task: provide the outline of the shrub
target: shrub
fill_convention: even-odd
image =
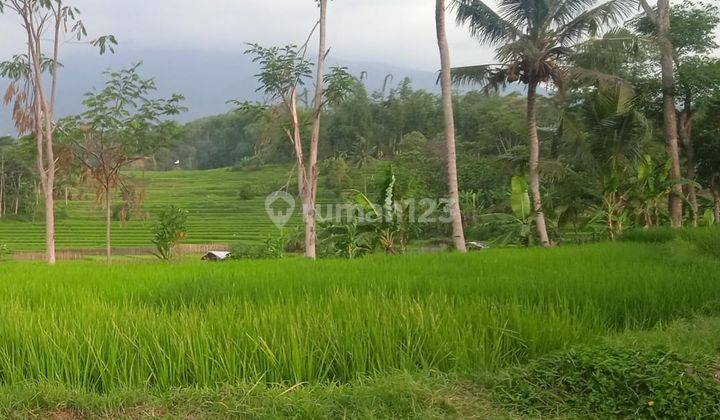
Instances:
[[[250,245],[238,243],[231,246],[231,254],[233,259],[279,259],[284,258],[288,248],[289,242],[287,236],[282,232],[278,237],[268,237],[262,245]]]
[[[186,224],[187,222],[188,212],[173,205],[171,205],[160,212],[158,220],[153,229],[153,237],[152,242],[155,246],[157,251],[155,254],[159,259],[167,261],[171,259],[172,255],[172,250],[176,244],[186,236],[187,230]]]
[[[3,243],[0,243],[0,261],[3,261],[8,258],[11,254],[11,253],[10,249],[8,245]]]
[[[538,359],[525,366],[511,370],[496,384],[495,389],[499,399],[515,410],[523,413],[538,412],[543,413],[572,412],[582,416],[648,418],[714,418],[720,415],[720,385],[717,381],[718,368],[710,356],[684,356],[660,347],[647,349],[636,349],[598,346],[577,348]]]
[[[244,183],[240,185],[238,192],[238,197],[242,200],[249,200],[254,198],[262,194],[263,192],[261,187],[255,184],[249,183]]]
[[[239,243],[235,243],[230,246],[231,258],[234,259],[263,259],[263,245],[250,245]]]
[[[232,167],[232,171],[255,171],[259,170],[263,168],[265,164],[264,159],[260,156],[256,155],[251,157],[244,157]]]

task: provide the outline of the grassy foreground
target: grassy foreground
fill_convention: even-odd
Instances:
[[[472,255],[426,255],[397,258],[379,257],[356,261],[264,261],[221,264],[139,265],[104,266],[86,262],[64,263],[55,268],[29,263],[0,263],[0,383],[12,386],[30,381],[64,384],[68,387],[103,393],[119,389],[170,389],[174,387],[214,387],[221,384],[256,383],[347,382],[394,371],[474,374],[516,364],[573,344],[593,342],[599,336],[628,329],[643,329],[699,312],[716,313],[720,308],[720,261],[712,259],[676,257],[675,244],[646,245],[623,243],[548,250],[498,250]]]
[[[580,411],[564,402],[557,404],[558,398],[568,398],[563,389],[543,389],[541,403],[515,388],[502,388],[508,374],[525,382],[549,379],[544,375],[534,376],[533,366],[492,373],[481,377],[428,372],[414,374],[394,372],[345,384],[324,383],[320,384],[299,383],[292,385],[254,383],[208,388],[175,388],[167,390],[118,390],[102,393],[73,389],[61,384],[31,382],[20,385],[0,387],[0,416],[11,418],[43,418],[66,419],[97,418],[295,418],[301,419],[366,418],[394,419],[399,418],[466,418],[489,419],[558,418],[564,419],[607,418],[666,418],[638,395],[637,407],[611,414],[604,410]],[[602,346],[642,353],[648,349],[664,348],[670,354],[690,354],[717,355],[720,344],[720,317],[702,317],[691,320],[681,320],[647,331],[618,333],[597,340]],[[682,381],[687,383],[685,368],[675,373],[675,377],[658,376],[656,371],[663,363],[654,363],[643,372],[654,381],[664,383],[663,391],[676,386],[676,392],[653,393],[658,406],[669,403],[685,414],[674,418],[696,418],[688,410],[720,410],[720,394],[714,393],[715,404],[703,405],[692,404],[707,401],[695,397],[693,383],[684,389]],[[608,405],[622,388],[606,390],[601,384],[595,393],[605,397],[604,402]],[[634,385],[625,375],[627,367],[621,363],[617,370],[626,386]],[[589,403],[588,394],[575,394],[575,398]],[[565,354],[561,351],[544,360],[551,360]],[[568,373],[569,378],[585,373],[578,371]],[[633,397],[634,393],[629,391],[623,398]]]

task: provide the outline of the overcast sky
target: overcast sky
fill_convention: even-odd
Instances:
[[[101,33],[116,34],[123,48],[135,50],[152,48],[209,50],[240,54],[246,42],[259,42],[265,44],[302,43],[317,18],[317,9],[310,0],[72,0],[70,3],[80,8],[91,37]],[[339,59],[382,63],[422,70],[435,71],[439,67],[434,28],[434,0],[335,0],[329,5],[328,38],[334,56]],[[467,31],[455,27],[454,21],[450,20],[449,36],[455,65],[485,62],[492,57],[490,50],[482,47],[467,35]],[[16,16],[1,16],[0,58],[16,52],[22,43],[20,31],[15,27]],[[79,46],[67,46],[65,52],[70,53]]]

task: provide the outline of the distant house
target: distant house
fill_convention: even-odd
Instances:
[[[217,251],[210,251],[202,257],[203,262],[204,261],[222,261],[226,260],[231,256],[231,252]]]

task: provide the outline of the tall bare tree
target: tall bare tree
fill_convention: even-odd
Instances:
[[[669,0],[657,0],[657,7],[653,8],[646,0],[639,1],[650,21],[655,25],[659,44],[662,81],[664,128],[668,155],[671,161],[670,176],[671,181],[675,183],[669,198],[669,208],[673,227],[682,227],[683,205],[683,191],[680,181],[682,177],[678,136],[678,120],[675,102],[675,90],[676,86],[674,60],[674,50],[670,33],[671,25]]]
[[[53,121],[56,103],[60,48],[65,41],[63,37],[74,38],[79,41],[86,37],[87,33],[83,23],[79,18],[80,12],[77,8],[65,5],[62,0],[0,0],[0,10],[8,9],[15,12],[25,33],[27,52],[23,54],[14,56],[12,60],[0,64],[0,75],[12,79],[4,99],[7,104],[13,102],[13,117],[19,134],[33,133],[36,144],[36,164],[44,199],[45,213],[45,246],[47,263],[52,264],[56,262],[55,243],[54,192],[56,169],[56,160],[53,142],[56,125]],[[114,36],[104,36],[89,42],[98,47],[102,53],[116,45]],[[49,80],[45,80],[45,74],[49,74]]]
[[[321,128],[321,116],[326,104],[341,101],[350,91],[356,80],[348,74],[345,68],[335,67],[326,76],[325,71],[326,58],[329,52],[326,46],[327,0],[316,0],[319,5],[320,17],[307,42],[301,47],[292,46],[265,48],[254,43],[246,53],[254,55],[254,61],[261,64],[261,72],[256,76],[262,85],[261,89],[274,100],[281,100],[289,115],[290,128],[285,131],[293,145],[297,169],[298,187],[302,208],[305,227],[305,256],[311,259],[316,259],[316,219],[317,187],[319,174],[318,157]],[[315,92],[312,108],[312,128],[308,150],[304,147],[303,136],[304,123],[301,118],[298,106],[298,90],[312,74],[312,63],[305,58],[309,40],[317,29],[319,35],[318,58],[316,63]],[[310,156],[305,155],[306,150]]]
[[[459,191],[457,175],[456,142],[456,137],[452,98],[452,80],[450,55],[446,32],[446,8],[444,0],[436,0],[436,29],[441,61],[441,76],[442,100],[445,123],[445,136],[447,148],[447,160],[448,180],[450,199],[450,211],[452,219],[452,232],[455,249],[461,252],[466,252],[466,246],[459,200]]]

